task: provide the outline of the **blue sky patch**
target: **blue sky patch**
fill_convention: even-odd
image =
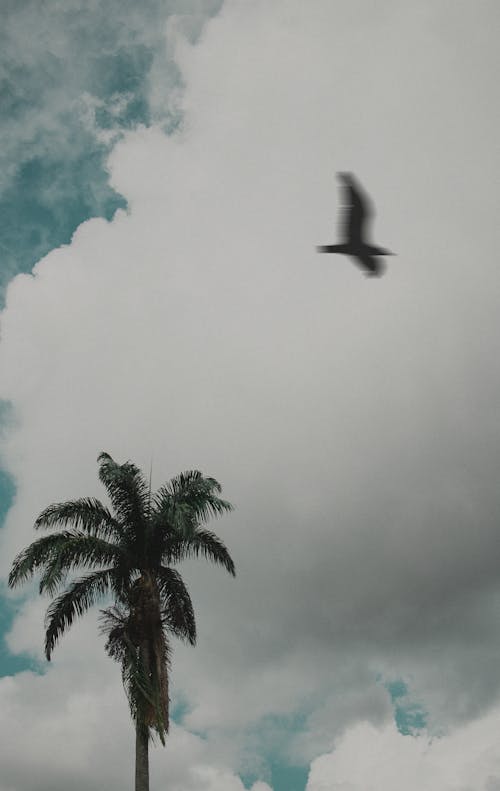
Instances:
[[[407,684],[401,680],[395,680],[384,684],[390,696],[394,711],[394,717],[396,725],[400,733],[404,735],[414,735],[427,727],[427,715],[423,707],[419,703],[412,700]]]

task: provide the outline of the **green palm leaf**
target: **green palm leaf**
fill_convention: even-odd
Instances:
[[[109,454],[103,452],[98,456],[99,468],[99,478],[106,488],[115,512],[119,520],[125,529],[133,525],[136,531],[142,526],[143,529],[148,516],[150,494],[149,486],[140,470],[130,462],[120,465],[115,462]]]
[[[72,526],[90,535],[105,539],[120,538],[120,525],[113,517],[109,510],[98,500],[94,498],[81,498],[77,500],[53,504],[47,507],[37,518],[34,525],[35,529]]]
[[[71,626],[75,618],[82,615],[101,598],[112,589],[112,572],[107,569],[94,572],[71,583],[65,592],[52,601],[46,613],[45,625],[46,629],[45,650],[46,658],[50,660],[53,649],[57,641],[67,628]]]
[[[177,563],[185,559],[192,557],[198,557],[200,554],[207,559],[217,564],[221,565],[233,576],[235,576],[235,565],[227,549],[224,544],[215,534],[208,530],[201,528],[197,528],[194,532],[186,538],[175,536],[167,539],[164,545],[164,554],[162,559],[164,563]]]
[[[190,522],[194,524],[203,523],[213,516],[219,516],[228,511],[232,510],[232,504],[216,496],[221,490],[220,484],[213,478],[205,477],[197,470],[183,472],[159,489],[154,499],[156,511],[161,521],[162,516],[167,520],[175,523]]]
[[[196,625],[194,611],[189,593],[180,575],[175,569],[160,567],[157,571],[157,581],[162,607],[162,620],[167,629],[179,638],[194,645],[196,641]]]
[[[9,585],[12,587],[30,578],[36,571],[43,569],[39,589],[40,593],[46,592],[52,595],[65,580],[69,571],[81,567],[88,568],[92,567],[116,564],[119,560],[121,553],[119,547],[99,538],[82,533],[75,530],[62,532],[42,537],[23,550],[15,559],[9,577]]]

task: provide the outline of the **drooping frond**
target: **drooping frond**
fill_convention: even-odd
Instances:
[[[130,613],[120,607],[114,606],[101,611],[100,620],[100,632],[108,637],[104,648],[108,655],[114,660],[120,663],[122,671],[122,679],[129,703],[133,719],[136,721],[141,697],[150,696],[148,674],[138,662],[138,647],[134,642],[130,619]]]
[[[193,606],[189,593],[181,576],[175,569],[160,566],[156,571],[156,580],[160,596],[162,609],[162,622],[164,627],[177,637],[194,645],[196,641],[196,624]]]
[[[9,577],[9,586],[13,587],[25,581],[38,571],[43,570],[39,589],[41,593],[46,592],[52,595],[65,580],[69,571],[80,566],[85,568],[114,565],[120,558],[122,553],[118,547],[102,539],[76,531],[65,531],[42,537],[24,549],[14,560]]]
[[[133,528],[137,531],[143,529],[148,516],[149,508],[149,486],[140,469],[130,462],[120,465],[115,462],[109,454],[103,452],[98,456],[99,468],[99,478],[106,488],[118,520],[124,528]]]
[[[198,527],[186,538],[175,535],[167,538],[164,544],[164,554],[162,560],[164,564],[176,563],[191,557],[198,557],[200,554],[207,559],[217,564],[221,565],[233,576],[235,576],[235,565],[224,543],[213,533],[206,529]]]
[[[99,632],[107,637],[107,641],[105,645],[105,649],[109,656],[116,661],[121,662],[125,661],[130,651],[134,651],[135,647],[129,634],[129,614],[121,607],[114,605],[110,607],[100,611],[99,619],[100,623]]]
[[[64,631],[71,626],[75,618],[82,615],[113,587],[112,570],[107,569],[91,573],[74,581],[62,594],[52,601],[47,611],[45,621],[46,632],[45,643],[45,653],[49,662],[55,644]]]
[[[170,663],[170,654],[169,645],[164,630],[160,629],[155,632],[148,654],[153,702],[145,711],[145,722],[157,732],[162,744],[165,745],[165,737],[169,730],[169,703],[168,674]]]
[[[104,539],[119,538],[120,534],[120,528],[118,523],[107,508],[98,500],[94,498],[81,498],[76,500],[53,504],[44,509],[35,522],[34,529],[70,526],[91,535]]]
[[[168,707],[169,702],[168,687],[169,647],[162,629],[158,630],[147,639],[143,638],[139,643],[134,638],[141,629],[133,623],[133,616],[129,611],[116,607],[101,611],[101,632],[107,636],[106,649],[109,656],[121,664],[122,678],[133,719],[145,725],[148,731],[148,736],[151,736],[151,729],[155,730],[163,744],[169,726]]]

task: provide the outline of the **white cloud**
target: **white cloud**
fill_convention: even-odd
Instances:
[[[245,735],[262,716],[312,711],[303,735],[290,750],[308,760],[359,718],[381,725],[391,715],[376,676],[408,677],[435,721],[460,722],[480,714],[499,693],[500,678],[496,661],[500,639],[494,628],[497,578],[499,376],[496,365],[499,273],[494,257],[496,226],[487,225],[491,162],[487,121],[470,120],[484,109],[474,85],[460,83],[461,66],[446,39],[439,10],[388,3],[367,18],[366,6],[317,3],[231,3],[209,26],[199,46],[179,45],[178,56],[186,83],[184,128],[170,139],[157,129],[139,129],[116,146],[109,162],[111,183],[128,198],[130,213],[119,212],[111,223],[93,219],[79,227],[70,245],[53,252],[37,264],[34,277],[17,277],[9,287],[0,347],[1,396],[13,401],[18,421],[4,445],[4,457],[18,484],[17,498],[5,526],[0,564],[5,575],[15,552],[33,539],[33,519],[48,502],[102,492],[96,477],[96,455],[102,449],[147,468],[153,456],[153,484],[194,465],[219,479],[237,511],[214,526],[235,556],[237,580],[197,562],[184,567],[199,619],[199,646],[175,648],[172,682],[189,703],[184,727],[206,731],[216,760],[200,781],[208,783],[225,765],[236,771],[245,749]],[[316,256],[315,245],[333,239],[336,201],[334,169],[353,168],[377,201],[376,240],[398,252],[383,280],[370,282],[346,260]],[[94,675],[102,648],[77,624],[68,639]],[[13,646],[32,645],[30,619],[14,626]],[[468,35],[469,11],[462,10],[461,39]],[[495,77],[479,70],[483,91]],[[23,680],[15,680],[15,695],[23,696]],[[78,682],[68,657],[67,678]],[[481,206],[473,191],[482,183]]]
[[[182,785],[172,786],[174,791],[245,791],[245,788],[241,780],[226,770],[222,769],[215,769],[212,767],[205,766],[195,768],[190,771],[187,781],[183,778]],[[263,782],[258,782],[252,785],[250,791],[272,791],[269,785]]]
[[[401,735],[391,723],[380,730],[366,723],[359,723],[347,732],[339,741],[334,751],[315,759],[312,763],[306,791],[398,791],[402,788],[412,791],[419,791],[424,788],[428,791],[495,791],[500,788],[500,759],[498,754],[497,737],[500,720],[500,709],[496,708],[484,717],[468,724],[443,737],[430,740],[425,736],[414,737]]]
[[[2,735],[2,764],[1,791],[11,789],[27,791],[61,791],[70,784],[93,791],[102,788],[116,789],[128,785],[133,774],[134,735],[125,695],[121,685],[119,667],[104,655],[103,638],[97,639],[97,623],[95,617],[90,616],[73,629],[61,643],[44,676],[26,672],[0,679],[0,731]],[[203,739],[172,723],[166,748],[154,747],[150,749],[151,781],[155,787],[167,787],[175,791],[243,791],[242,780],[227,767],[229,753],[219,750],[215,742]],[[41,641],[41,607],[39,601],[26,603],[8,640],[12,650],[38,654]],[[253,791],[268,791],[269,786],[256,784]]]

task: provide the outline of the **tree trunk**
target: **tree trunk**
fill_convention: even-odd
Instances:
[[[148,746],[148,728],[137,722],[136,725],[136,754],[135,777],[135,791],[149,791],[149,769]]]

